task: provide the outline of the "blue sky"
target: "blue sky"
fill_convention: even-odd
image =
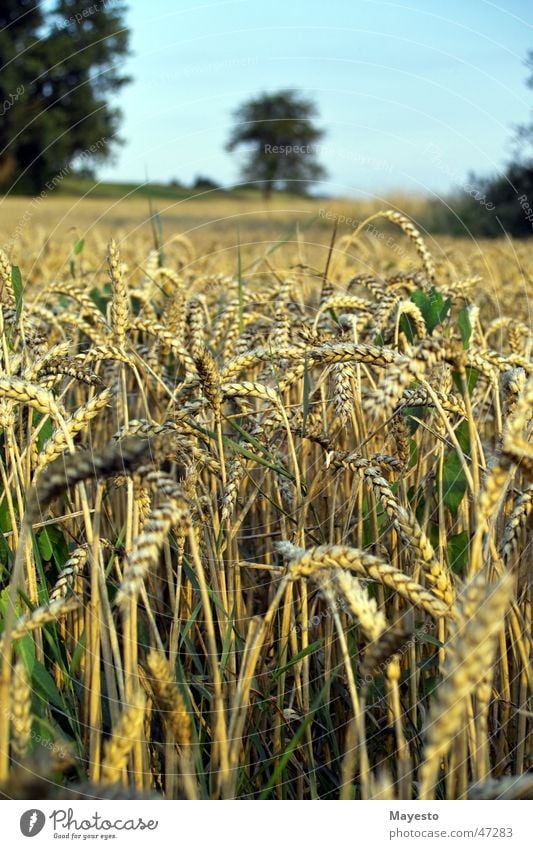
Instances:
[[[211,176],[227,186],[238,181],[239,156],[223,150],[232,125],[231,110],[257,92],[292,87],[315,99],[326,134],[320,159],[330,174],[322,189],[338,195],[377,194],[398,190],[441,194],[465,180],[469,170],[483,173],[499,171],[512,154],[512,126],[527,120],[533,105],[533,93],[524,85],[528,73],[524,63],[528,50],[533,50],[533,4],[528,0],[493,3],[486,0],[285,0],[220,0],[213,2],[186,0],[134,0],[126,18],[132,30],[133,57],[126,64],[135,81],[121,92],[118,102],[124,112],[122,135],[126,140],[113,166],[100,171],[103,178],[135,180],[190,180],[199,173]]]

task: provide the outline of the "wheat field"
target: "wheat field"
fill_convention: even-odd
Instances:
[[[481,243],[423,237],[409,216],[388,209],[306,206],[301,217],[310,225],[283,232],[290,216],[281,204],[266,216],[239,208],[240,239],[226,210],[210,211],[213,228],[201,226],[203,212],[164,238],[156,225],[135,227],[118,213],[82,237],[58,211],[53,237],[45,238],[46,216],[41,208],[1,255],[0,500],[0,787],[4,798],[323,799],[533,799],[531,520],[533,497],[532,259],[529,245],[504,239]],[[1,222],[6,234],[22,218],[22,209]]]

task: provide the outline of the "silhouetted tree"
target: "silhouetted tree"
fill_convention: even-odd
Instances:
[[[464,225],[475,235],[490,236],[498,236],[505,232],[511,235],[520,237],[533,236],[533,121],[518,127],[515,136],[515,157],[500,174],[487,177],[476,177],[473,181],[477,191],[469,196],[461,195],[452,205]],[[531,73],[527,80],[528,87],[533,89],[533,52],[529,52],[526,63]]]
[[[118,140],[116,135],[120,121],[120,111],[109,103],[109,97],[128,81],[122,70],[123,61],[128,52],[128,32],[124,25],[125,5],[116,2],[111,6],[102,2],[91,5],[84,0],[58,0],[52,8],[31,0],[2,0],[0,7],[0,112],[0,183],[20,191],[41,191],[51,178],[61,179],[77,162],[85,166],[108,160]]]
[[[273,189],[283,189],[302,194],[307,192],[310,184],[323,178],[326,173],[316,159],[317,143],[324,133],[311,120],[318,114],[312,101],[301,96],[293,90],[283,90],[272,94],[264,93],[243,103],[234,113],[235,125],[227,146],[229,152],[242,145],[247,148],[246,158],[241,169],[242,178],[247,181],[260,183],[265,197],[269,197]]]
[[[197,175],[194,180],[191,187],[193,190],[200,191],[207,191],[218,190],[220,187],[216,182],[209,177],[202,175]]]

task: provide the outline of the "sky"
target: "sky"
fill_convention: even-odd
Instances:
[[[211,2],[186,0],[132,0],[126,20],[131,29],[132,56],[125,65],[134,80],[116,99],[125,114],[121,134],[126,141],[112,166],[100,170],[102,179],[167,181],[174,178],[188,183],[198,174],[210,176],[226,187],[239,182],[240,154],[225,152],[235,107],[259,92],[293,87],[315,100],[319,111],[318,123],[326,132],[318,158],[329,173],[317,191],[345,196],[372,196],[401,191],[440,195],[468,183],[468,173],[493,174],[501,170],[513,155],[513,127],[528,120],[533,106],[533,92],[526,87],[526,54],[533,49],[533,1],[523,0],[495,3],[484,0],[218,0]]]

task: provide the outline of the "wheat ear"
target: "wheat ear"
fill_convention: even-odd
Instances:
[[[125,280],[123,267],[120,261],[120,256],[115,241],[111,240],[109,244],[108,257],[108,267],[111,280],[112,288],[111,322],[115,341],[119,348],[124,348],[125,344],[129,310],[127,285]]]
[[[129,755],[135,744],[141,737],[146,701],[144,694],[139,690],[133,695],[131,704],[127,706],[120,716],[118,723],[114,729],[111,736],[104,746],[104,755],[102,764],[101,783],[106,786],[119,782],[126,766]]]
[[[149,680],[153,691],[158,709],[163,715],[165,723],[171,731],[178,745],[183,746],[189,746],[192,741],[191,721],[184,701],[166,658],[160,651],[152,650],[146,658],[146,663],[150,676]]]
[[[26,670],[22,661],[18,661],[15,666],[11,689],[11,710],[12,750],[15,758],[22,758],[27,754],[29,746],[32,726],[31,707],[31,690]]]
[[[420,607],[435,617],[450,615],[449,607],[411,578],[384,560],[359,549],[338,545],[327,545],[319,546],[303,551],[286,542],[282,542],[277,545],[279,551],[290,560],[291,574],[293,578],[308,577],[325,568],[341,567],[376,581],[388,587],[415,605]]]

